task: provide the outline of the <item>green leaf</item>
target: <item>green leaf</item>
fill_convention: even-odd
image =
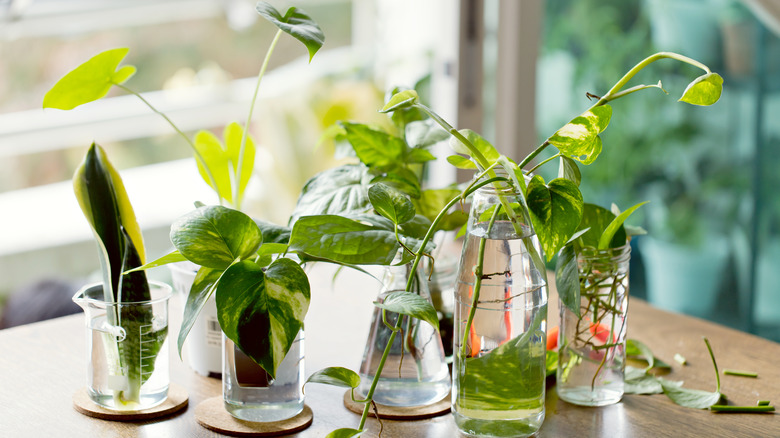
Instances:
[[[575,161],[570,158],[565,156],[561,156],[559,168],[558,177],[567,179],[573,182],[579,187],[581,180],[581,173]]]
[[[237,175],[239,163],[242,136],[244,135],[244,128],[236,122],[232,122],[225,127],[223,134],[229,164],[232,170],[233,175]],[[252,136],[247,134],[243,160],[241,163],[241,181],[237,198],[241,199],[252,174],[254,168],[256,149]]]
[[[198,159],[196,161],[199,172],[203,180],[223,198],[229,202],[233,202],[229,164],[229,158],[224,146],[214,134],[208,131],[198,131],[194,138],[194,147],[201,155],[212,173],[216,182],[216,188],[212,183],[204,166]]]
[[[436,310],[428,300],[413,292],[399,291],[387,293],[380,301],[373,302],[375,306],[388,311],[413,317],[427,322],[433,326],[438,332],[439,326],[438,316]]]
[[[360,436],[364,432],[349,428],[342,428],[333,431],[328,434],[325,438],[352,438]]]
[[[378,213],[392,221],[397,225],[410,221],[415,215],[415,209],[409,197],[398,191],[382,183],[378,183],[370,187],[369,192],[369,198],[374,208]]]
[[[179,252],[180,251],[175,250],[170,253],[163,256],[153,261],[149,262],[142,266],[123,272],[126,274],[137,271],[163,266],[172,263],[176,263],[188,260]]]
[[[256,4],[256,10],[261,16],[275,25],[280,29],[298,40],[306,46],[309,54],[309,62],[325,42],[325,36],[317,23],[304,10],[294,7],[290,7],[283,17],[273,6],[265,2],[261,1]]]
[[[582,246],[598,247],[599,240],[608,226],[616,217],[612,212],[597,205],[586,203],[584,205],[582,218],[578,230],[589,229],[580,237],[579,241]],[[625,245],[627,239],[624,227],[620,227],[615,233],[609,247],[619,247]]]
[[[554,376],[557,371],[557,364],[559,355],[557,351],[546,351],[546,377]]]
[[[302,216],[329,214],[338,215],[349,215],[369,212],[372,208],[368,198],[368,190],[372,177],[367,171],[366,167],[360,164],[349,164],[326,170],[315,175],[304,185],[291,218],[292,224]]]
[[[318,383],[341,387],[352,388],[357,388],[360,384],[360,378],[358,374],[349,369],[341,367],[328,367],[315,372],[307,379],[306,383]]]
[[[277,225],[263,220],[255,219],[254,220],[261,232],[262,236],[262,240],[264,244],[273,243],[284,244],[288,244],[290,239],[291,229],[288,227]]]
[[[117,48],[108,50],[98,54],[68,73],[57,82],[46,94],[43,101],[43,108],[55,108],[65,110],[69,110],[86,103],[100,99],[108,93],[112,85],[122,84],[134,74],[137,69],[133,66],[127,65],[117,70],[119,64],[125,57],[130,49],[124,48]]]
[[[242,212],[221,206],[210,206],[199,208],[176,220],[171,228],[171,241],[184,257],[199,265],[224,270],[237,259],[244,260],[254,255],[262,242],[262,236],[259,228],[251,218]]]
[[[418,214],[425,216],[428,220],[432,222],[443,208],[454,198],[460,195],[460,190],[456,189],[429,189],[422,192],[420,198],[412,201]],[[465,224],[468,218],[468,213],[456,206],[440,220],[438,229],[443,230],[454,230],[459,228]]]
[[[481,154],[487,161],[490,166],[499,159],[500,155],[493,145],[482,137],[477,133],[468,129],[464,129],[459,131]],[[471,150],[456,137],[452,136],[449,143],[452,150],[456,152],[476,159]]]
[[[558,255],[557,264],[555,273],[556,287],[561,302],[575,315],[580,316],[580,288],[579,275],[576,252],[572,244],[568,244],[563,247]]]
[[[600,105],[575,118],[550,137],[548,141],[552,144],[564,155],[586,164],[591,164],[598,156],[602,149],[602,141],[598,135],[607,128],[613,111],[609,105]]]
[[[404,151],[405,145],[402,139],[391,135],[383,131],[372,128],[364,124],[345,122],[339,122],[345,131],[345,137],[352,146],[361,162],[369,167],[382,166],[398,163],[401,158]]]
[[[616,217],[606,228],[599,239],[598,245],[598,249],[606,249],[610,247],[610,243],[612,242],[615,235],[622,227],[625,220],[638,208],[647,203],[647,201],[635,205],[626,210]],[[618,245],[619,246],[626,245],[624,240],[623,243]],[[625,233],[625,229],[623,229],[623,233]]]
[[[664,379],[659,379],[664,392],[672,401],[680,406],[697,409],[706,409],[715,404],[718,404],[722,398],[721,392],[711,392],[681,387],[671,383]]]
[[[425,149],[417,148],[411,148],[407,153],[404,161],[410,164],[423,163],[436,160],[436,157],[432,153]]]
[[[424,216],[417,214],[407,222],[399,225],[398,232],[406,242],[406,237],[414,239],[422,239],[427,233],[431,225],[431,221]],[[433,245],[430,241],[428,245]]]
[[[404,90],[393,95],[384,107],[379,111],[382,113],[387,113],[402,109],[408,108],[417,103],[419,99],[417,92],[414,90]]]
[[[223,272],[222,270],[205,267],[201,267],[198,271],[189,292],[186,297],[181,326],[179,333],[177,346],[180,358],[182,354],[183,346],[188,335],[202,309],[213,292]]]
[[[632,349],[636,349],[640,353],[636,356],[638,356],[647,362],[648,366],[645,368],[645,372],[651,369],[655,366],[655,358],[652,352],[648,346],[641,342],[637,340],[630,340],[632,345]]]
[[[722,91],[723,78],[716,73],[707,73],[697,78],[688,85],[679,101],[695,105],[704,106],[712,105],[718,101],[721,95]]]
[[[444,130],[437,124],[431,120],[425,120],[421,121],[414,121],[407,124],[405,128],[405,138],[408,145],[415,149],[420,148],[426,148],[449,138],[450,134]]]
[[[454,155],[446,157],[446,159],[450,164],[459,169],[476,170],[477,168],[476,164],[468,158],[464,157],[460,155]]]
[[[370,183],[383,183],[400,191],[415,199],[419,198],[421,194],[420,182],[416,174],[408,168],[398,166],[389,171],[384,172],[380,175],[372,179]]]
[[[549,261],[553,258],[560,248],[564,246],[577,229],[583,215],[583,203],[582,196],[575,183],[567,179],[557,178],[546,184],[541,176],[535,175],[527,186],[527,203],[533,225]]]
[[[310,288],[307,276],[300,266],[292,260],[283,258],[275,261],[265,270],[253,262],[245,260],[232,265],[223,273],[216,288],[216,298],[219,322],[226,336],[232,340],[240,349],[273,377],[303,325],[310,301]]]

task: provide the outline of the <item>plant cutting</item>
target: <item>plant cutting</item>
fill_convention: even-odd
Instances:
[[[464,245],[459,280],[460,312],[464,315],[456,332],[453,409],[458,427],[466,433],[495,436],[529,435],[538,430],[544,415],[544,392],[546,301],[546,274],[542,255],[547,252],[549,261],[576,233],[583,216],[583,201],[578,189],[580,174],[576,161],[590,165],[603,150],[600,134],[608,125],[612,115],[610,102],[644,89],[657,88],[663,90],[660,83],[623,88],[644,67],[660,59],[674,59],[702,69],[706,72],[687,87],[680,100],[694,105],[711,105],[719,99],[723,79],[699,62],[675,53],[661,52],[644,59],[627,73],[589,109],[560,129],[518,164],[499,154],[491,144],[473,131],[456,129],[421,102],[414,90],[404,90],[392,96],[383,111],[415,110],[425,114],[451,134],[450,145],[459,155],[448,157],[448,161],[457,167],[478,170],[476,182],[449,202],[432,223],[426,238],[435,229],[442,214],[479,188],[488,186],[493,200],[476,211],[473,204],[467,236],[472,242]],[[477,311],[484,282],[488,302],[509,305],[516,297],[522,297],[535,310],[524,318],[515,318],[511,309],[493,313],[505,319],[489,324],[490,318]],[[359,378],[354,372],[340,368],[328,368],[312,375],[308,381],[334,384],[354,388]],[[519,280],[522,285],[515,295],[494,298],[490,282],[502,276]],[[330,437],[348,437],[362,435],[372,400],[370,391],[364,400],[365,408],[357,429],[345,428],[331,432]],[[561,159],[559,177],[547,182],[532,172],[554,159]],[[515,269],[510,251],[498,250],[501,255],[496,266],[487,264],[486,260],[493,260],[496,248],[486,249],[498,242],[514,245],[522,264]],[[502,346],[480,344],[487,335],[471,335],[490,328],[509,337]],[[524,167],[551,145],[557,148],[557,153],[526,171]],[[508,384],[527,385],[517,400],[503,398]],[[305,246],[298,225],[306,216],[293,225],[291,241]],[[478,377],[490,390],[477,392],[470,386]],[[535,370],[526,383],[511,383],[524,378],[519,369]],[[415,252],[414,273],[424,252],[424,244]],[[322,228],[310,231],[329,238],[329,230]],[[537,408],[528,409],[533,400],[541,400]],[[491,232],[501,230],[501,238]]]
[[[74,296],[74,301],[84,309],[90,331],[88,357],[91,364],[88,379],[88,391],[91,399],[101,406],[116,410],[141,410],[161,403],[167,398],[168,380],[167,348],[163,348],[167,334],[167,304],[170,288],[166,286],[150,285],[144,272],[123,273],[144,264],[145,254],[142,236],[122,181],[101,147],[93,143],[74,175],[74,192],[83,212],[93,231],[99,251],[103,283],[85,287]]]

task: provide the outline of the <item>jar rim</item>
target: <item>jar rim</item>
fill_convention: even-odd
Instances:
[[[157,288],[159,291],[158,296],[152,298],[148,300],[123,302],[107,301],[88,296],[87,292],[93,289],[99,288],[102,292],[103,286],[103,282],[98,282],[90,283],[85,285],[76,292],[72,298],[73,302],[87,302],[101,305],[110,306],[145,305],[158,303],[167,301],[172,296],[172,287],[168,284],[153,280],[149,280],[148,283],[151,289]]]

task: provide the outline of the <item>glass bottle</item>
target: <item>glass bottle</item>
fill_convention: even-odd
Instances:
[[[451,382],[449,371],[445,359],[440,335],[429,323],[404,315],[401,326],[402,332],[397,335],[392,345],[373,395],[373,400],[377,403],[388,406],[405,407],[430,405],[441,400],[450,392]],[[356,391],[360,398],[366,397],[392,331],[383,322],[381,309],[375,308],[369,334],[360,369],[361,384]],[[380,302],[386,295],[392,292],[405,290],[411,264],[387,267],[383,280],[383,287],[377,299]],[[427,280],[420,270],[415,276],[412,290],[430,301],[430,297]],[[387,311],[387,322],[393,327],[397,321],[399,314]]]
[[[621,400],[624,390],[626,315],[628,305],[630,244],[621,247],[602,250],[586,247],[579,250],[577,260],[580,285],[580,307],[578,316],[561,302],[560,306],[559,355],[556,389],[561,399],[574,404],[588,406],[602,406],[616,403]]]
[[[523,197],[507,184],[499,182],[484,186],[474,193],[458,271],[455,295],[455,314],[452,410],[458,429],[471,436],[513,437],[530,436],[540,428],[544,418],[546,340],[547,293],[543,253],[528,216]]]

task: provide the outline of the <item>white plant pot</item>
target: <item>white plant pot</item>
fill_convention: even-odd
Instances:
[[[218,320],[215,299],[213,295],[207,301],[190,331],[185,342],[182,356],[185,362],[197,373],[204,376],[219,377],[222,372],[222,332]],[[172,283],[182,310],[185,306],[187,297],[197,272],[197,266],[189,261],[168,265],[172,275]]]

